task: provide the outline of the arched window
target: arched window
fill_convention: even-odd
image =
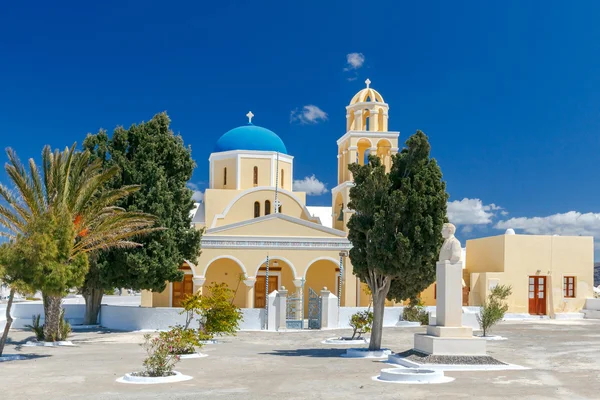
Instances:
[[[264,214],[267,215],[269,215],[271,212],[271,202],[268,200],[266,200],[265,203],[265,210]]]
[[[282,205],[280,205],[279,208],[278,213],[282,213]]]
[[[254,204],[254,216],[255,218],[260,217],[260,204],[257,200]]]
[[[258,167],[256,166],[254,166],[253,173],[253,183],[255,186],[258,185]]]
[[[280,178],[281,184],[282,189],[284,186],[284,171],[285,170],[281,169],[281,180]]]
[[[225,166],[224,170],[223,181],[223,185],[226,186],[227,184],[227,169]]]

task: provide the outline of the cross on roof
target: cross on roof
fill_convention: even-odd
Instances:
[[[245,115],[248,117],[249,121],[249,123],[252,123],[252,119],[254,116],[254,114],[250,111]]]
[[[371,83],[370,79],[367,78],[365,81],[366,85],[367,89],[368,88],[370,87],[370,83]]]

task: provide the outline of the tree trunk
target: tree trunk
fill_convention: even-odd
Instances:
[[[383,326],[383,317],[385,305],[385,301],[387,293],[383,294],[383,290],[377,290],[373,292],[373,322],[371,334],[369,347],[369,351],[381,350],[381,345]]]
[[[53,295],[43,295],[44,309],[44,341],[55,341],[60,340],[60,321],[62,306],[62,297]]]
[[[84,325],[94,325],[98,324],[98,317],[101,306],[101,302],[103,297],[103,290],[98,288],[88,288],[84,291],[83,295],[86,305],[84,321]]]
[[[11,314],[11,310],[16,290],[11,287],[8,301],[6,311],[6,323],[3,334],[0,340],[0,356],[2,356],[3,352],[8,336],[9,331],[13,321]]]

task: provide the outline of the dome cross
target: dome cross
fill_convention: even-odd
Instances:
[[[371,83],[370,79],[367,78],[365,81],[366,87],[369,88]]]
[[[245,115],[248,117],[250,125],[252,123],[252,119],[254,116],[254,114],[250,111]]]

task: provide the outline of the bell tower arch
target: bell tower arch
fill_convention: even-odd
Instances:
[[[346,133],[337,140],[338,152],[338,179],[337,186],[332,189],[332,206],[335,228],[347,231],[347,225],[350,215],[347,205],[349,200],[349,190],[353,183],[352,175],[347,166],[355,162],[362,165],[366,163],[370,154],[379,156],[389,172],[392,156],[398,152],[398,141],[400,132],[388,131],[389,106],[378,91],[370,87],[371,82],[368,78],[365,82],[366,87],[361,90],[351,99],[350,103],[346,108]]]

